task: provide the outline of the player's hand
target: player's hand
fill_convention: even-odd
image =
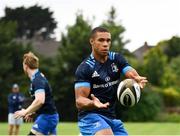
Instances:
[[[16,111],[14,115],[15,119],[18,119],[22,117],[26,117],[25,116],[27,113],[25,109],[21,109],[23,110]]]
[[[139,88],[144,88],[144,87],[148,81],[146,77],[138,76],[136,76],[135,79],[139,85],[141,87]]]
[[[27,114],[24,118],[26,122],[32,122],[33,120],[33,113],[29,113],[31,114]]]
[[[109,102],[105,103],[104,104],[100,102],[100,101],[96,96],[95,98],[94,94],[91,94],[91,97],[95,107],[98,108],[108,108],[109,104]]]

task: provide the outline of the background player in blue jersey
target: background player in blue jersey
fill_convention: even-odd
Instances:
[[[53,100],[51,87],[50,86],[47,80],[43,74],[39,71],[39,60],[33,53],[29,52],[30,53],[24,54],[23,61],[23,68],[25,73],[27,74],[31,81],[30,90],[31,97],[33,98],[33,102],[32,103],[28,108],[20,110],[15,113],[16,118],[23,117],[25,117],[26,120],[29,120],[32,113],[36,112],[37,116],[37,117],[33,126],[29,134],[30,135],[56,135],[56,127],[59,121],[59,117]]]
[[[25,99],[24,95],[23,94],[19,92],[19,88],[18,84],[13,84],[12,89],[12,94],[11,92],[8,96],[8,113],[9,111],[8,117],[9,131],[9,135],[18,135],[19,131],[19,128],[22,123],[23,123],[23,119],[22,118],[16,119],[14,117],[14,113],[17,111],[22,109],[23,103]]]
[[[106,29],[101,27],[97,27],[92,30],[90,37],[90,43],[92,48],[92,52],[90,56],[86,59],[79,65],[75,74],[76,79],[75,80],[75,89],[76,105],[79,111],[78,116],[78,124],[80,131],[82,135],[128,135],[126,131],[123,126],[123,123],[115,118],[115,109],[116,95],[118,84],[120,81],[120,75],[123,74],[128,78],[134,79],[139,83],[142,88],[145,84],[147,82],[146,77],[139,76],[135,69],[131,67],[121,54],[109,51],[111,43],[111,36],[110,32]]]

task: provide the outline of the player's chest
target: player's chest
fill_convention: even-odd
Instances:
[[[107,62],[109,63],[101,64],[97,64],[95,68],[93,69],[91,77],[93,83],[104,83],[114,81],[119,79],[120,77],[120,71],[117,64],[114,62]]]
[[[22,98],[23,97],[17,94],[14,95],[13,94],[11,99],[14,101],[21,101]]]

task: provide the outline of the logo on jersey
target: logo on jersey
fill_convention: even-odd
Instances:
[[[105,78],[106,83],[107,82],[110,81],[110,77],[109,76]]]
[[[33,88],[32,87],[32,82],[30,85],[29,93],[31,96],[32,97],[33,97],[33,93],[32,92]]]
[[[98,71],[94,71],[93,75],[92,73],[92,78],[101,76],[96,72]]]
[[[34,128],[38,128],[38,124],[34,124],[33,127]]]
[[[93,122],[94,128],[97,128],[101,126],[101,123],[99,122],[95,122],[94,124]]]
[[[16,96],[13,96],[13,99],[16,99]]]
[[[106,84],[93,84],[93,89],[101,88],[105,88],[110,87],[119,83],[119,80],[115,80],[115,81],[104,83]]]
[[[111,65],[111,67],[113,72],[118,72],[119,68],[118,70],[117,64],[116,66],[113,62]]]

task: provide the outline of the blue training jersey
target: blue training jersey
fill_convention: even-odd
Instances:
[[[8,111],[9,113],[13,113],[17,111],[22,109],[23,103],[25,98],[23,94],[18,92],[19,93],[10,93],[8,96]]]
[[[132,68],[125,59],[122,55],[114,52],[109,52],[108,58],[106,62],[105,63],[101,63],[95,60],[95,59],[92,54],[79,65],[76,71],[75,76],[75,89],[79,87],[89,87],[91,90],[89,97],[90,99],[90,94],[94,94],[102,103],[110,102],[110,106],[106,109],[102,109],[84,110],[80,110],[78,116],[79,114],[79,118],[83,117],[89,113],[97,113],[106,116],[110,118],[115,118],[115,104],[117,96],[116,94],[117,92],[117,88],[120,81],[120,77],[121,73],[125,73]]]
[[[35,93],[41,92],[45,92],[45,102],[42,106],[42,107],[35,112],[38,114],[53,114],[57,113],[57,112],[53,99],[52,94],[52,90],[47,80],[43,74],[38,70],[37,70],[31,78],[31,80],[30,93],[32,98],[35,99]]]

